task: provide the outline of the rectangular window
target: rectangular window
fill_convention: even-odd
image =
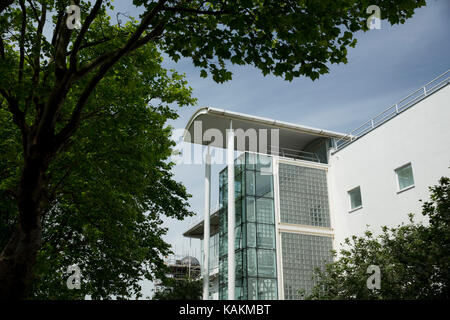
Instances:
[[[256,159],[256,155],[252,153],[246,153],[245,155],[246,159],[245,162],[246,166],[246,170],[255,170]]]
[[[257,260],[258,276],[269,277],[276,277],[276,255],[274,250],[272,250],[258,249],[257,254]]]
[[[258,223],[274,224],[273,199],[261,198],[260,198],[256,200],[256,218]]]
[[[267,174],[271,174],[272,172],[272,160],[270,156],[262,155],[258,155],[257,158],[256,170],[265,172]]]
[[[256,225],[253,223],[247,223],[247,245],[249,247],[256,247],[256,233],[257,235],[256,229]]]
[[[262,248],[275,249],[275,229],[273,225],[259,224],[258,223],[257,230],[257,244],[259,248]]]
[[[237,199],[241,197],[244,192],[243,192],[242,188],[243,184],[242,183],[242,179],[241,175],[235,175],[235,199]]]
[[[256,172],[256,189],[255,187],[256,193],[255,191],[256,196],[261,197],[259,196],[269,197],[273,197],[273,192],[272,187],[273,185],[272,180],[272,176],[268,175],[264,172]]]
[[[253,171],[246,171],[246,183],[245,181],[246,189],[246,195],[254,195],[255,193],[255,176]]]
[[[255,222],[255,198],[253,197],[246,197],[246,217],[247,221],[251,222]]]
[[[414,181],[411,163],[409,163],[395,170],[397,176],[398,186],[398,190],[401,191],[411,187],[414,186]]]
[[[349,191],[348,190],[348,194],[350,199],[350,210],[355,210],[362,207],[362,205],[361,190],[359,186]]]
[[[276,279],[267,279],[261,278],[259,279],[258,280],[258,299],[261,300],[272,300],[277,299],[277,284]]]
[[[238,199],[240,200],[235,201],[235,226],[239,226],[242,222],[245,222],[244,209],[243,211],[244,207],[242,205],[243,200],[242,199]]]
[[[258,299],[257,292],[257,279],[255,278],[249,277],[248,280],[248,299],[251,300],[256,300]]]
[[[257,260],[256,249],[252,248],[248,248],[247,251],[247,275],[250,276],[257,276]]]

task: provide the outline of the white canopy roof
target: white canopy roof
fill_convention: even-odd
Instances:
[[[231,119],[233,129],[241,129],[245,131],[249,129],[254,129],[258,131],[261,129],[267,129],[267,142],[270,150],[271,140],[270,129],[279,129],[279,149],[303,150],[306,145],[317,138],[342,138],[347,135],[344,134],[290,123],[271,119],[253,116],[241,113],[208,107],[203,107],[196,111],[190,119],[186,126],[186,131],[182,141],[193,143],[223,148],[226,147],[225,139],[226,135],[226,130],[230,128],[230,121]],[[211,142],[204,138],[204,133],[210,129],[215,129],[215,132],[222,135],[223,139],[214,139]],[[249,151],[247,143],[243,146],[235,142],[235,150],[244,152]]]

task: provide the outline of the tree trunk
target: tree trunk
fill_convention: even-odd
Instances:
[[[33,278],[33,270],[36,260],[37,254],[41,244],[42,236],[41,218],[43,207],[44,174],[48,166],[48,162],[44,156],[35,154],[33,156],[29,156],[25,162],[19,187],[18,195],[19,222],[16,230],[0,255],[0,299],[21,299],[26,298]]]
[[[0,299],[21,299],[26,298],[33,276],[33,268],[35,264],[38,250],[40,246],[42,233],[40,227],[34,229],[26,232],[19,226],[6,246],[0,257]]]

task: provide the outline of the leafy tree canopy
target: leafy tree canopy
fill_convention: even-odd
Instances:
[[[152,299],[155,300],[200,300],[202,297],[202,279],[188,279],[190,278],[180,279],[176,280],[172,278],[173,279],[167,279],[167,284],[164,291],[160,291],[155,293]]]
[[[317,284],[307,298],[312,299],[450,299],[450,179],[443,176],[440,180],[440,184],[430,188],[431,192],[431,200],[423,204],[423,214],[429,218],[429,224],[414,223],[412,214],[409,223],[393,228],[384,227],[382,232],[379,236],[375,236],[368,230],[362,238],[355,236],[346,240],[347,248],[340,251],[339,257],[333,263],[329,264],[322,270],[317,270],[316,277]],[[371,274],[366,271],[371,264],[379,267],[381,272],[380,289],[367,289],[367,280]]]
[[[183,186],[172,179],[171,164],[167,161],[173,144],[170,139],[171,129],[166,124],[167,119],[174,119],[177,114],[166,105],[175,102],[182,106],[192,104],[196,101],[191,97],[191,91],[183,77],[175,72],[169,72],[161,67],[162,58],[154,46],[147,45],[119,62],[96,88],[88,105],[80,128],[54,160],[48,170],[46,196],[51,200],[43,216],[43,236],[42,247],[38,255],[32,291],[28,297],[42,299],[61,299],[82,298],[88,294],[95,298],[140,296],[140,278],[150,279],[164,271],[164,265],[160,257],[170,253],[170,246],[161,239],[167,229],[161,227],[161,215],[181,219],[191,214],[187,208],[187,193]],[[0,112],[0,173],[2,178],[0,184],[0,221],[1,248],[6,244],[17,221],[17,209],[14,204],[14,191],[19,182],[23,158],[21,150],[20,132],[11,120],[11,114],[2,108]],[[67,267],[74,264],[81,268],[81,290],[69,290],[66,285]]]

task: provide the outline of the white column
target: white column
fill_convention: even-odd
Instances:
[[[204,220],[204,247],[203,245],[204,253],[204,264],[203,287],[203,300],[208,300],[209,296],[209,251],[210,229],[210,194],[211,186],[210,182],[211,174],[211,159],[210,152],[208,144],[207,151],[205,161],[205,197]]]
[[[230,130],[228,131],[227,152],[228,176],[228,246],[228,300],[235,300],[235,199],[234,176],[234,134],[232,126],[232,121],[230,121]]]

